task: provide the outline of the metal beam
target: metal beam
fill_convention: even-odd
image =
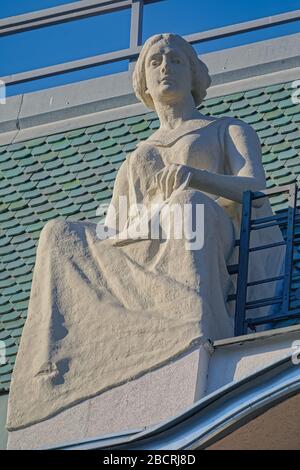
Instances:
[[[3,19],[0,20],[0,37],[52,25],[93,16],[121,10],[131,7],[133,0],[82,0],[56,7],[45,9]],[[154,3],[162,0],[144,0],[144,3]]]
[[[132,0],[131,17],[130,43],[130,47],[134,47],[139,46],[142,44],[142,31],[143,11],[143,7],[144,1],[142,0]]]
[[[293,246],[295,231],[295,219],[297,208],[297,191],[298,189],[296,184],[292,184],[290,188],[289,200],[288,215],[287,233],[286,244],[286,251],[284,281],[282,309],[281,313],[285,314],[289,312],[290,308],[290,300],[292,280],[293,268],[293,261],[294,244]]]
[[[186,40],[192,44],[194,44],[209,40],[222,38],[242,33],[278,25],[295,21],[300,20],[300,10],[295,10],[290,12],[262,18],[255,20],[250,21],[213,29],[199,33],[184,36]]]
[[[236,297],[235,320],[235,336],[244,335],[247,331],[245,323],[245,315],[246,311],[245,308],[247,297],[248,270],[249,256],[250,233],[251,221],[252,197],[251,191],[245,191],[243,195],[243,201],[240,237],[239,259],[238,264],[239,264]]]
[[[82,0],[76,2],[42,10],[11,17],[0,20],[0,36],[8,35],[33,29],[87,17],[131,7],[133,5],[141,0]],[[192,34],[184,37],[192,44],[197,43],[211,39],[215,39],[272,26],[295,21],[300,19],[300,10],[297,10],[251,21],[214,29],[199,33]],[[162,0],[144,0],[144,4],[157,2]]]
[[[142,30],[143,16],[143,12],[144,0],[132,0],[131,16],[130,39],[130,48],[134,48],[142,44]],[[134,66],[135,66],[136,58],[131,60],[130,59],[129,70],[133,70]]]
[[[120,10],[122,9],[131,7],[131,0],[121,0],[117,1],[113,0],[83,0],[76,2],[25,14],[6,18],[0,21],[0,36],[9,35],[34,29],[88,17]]]
[[[10,75],[1,78],[6,85],[9,85],[23,83],[30,81],[62,74],[67,72],[71,72],[109,63],[124,60],[136,58],[140,51],[141,47],[136,48],[131,48],[100,55],[56,65],[33,70]]]

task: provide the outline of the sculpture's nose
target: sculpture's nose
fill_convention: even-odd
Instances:
[[[163,56],[162,58],[161,65],[161,71],[163,74],[167,74],[170,70],[170,64],[169,60],[167,56]]]

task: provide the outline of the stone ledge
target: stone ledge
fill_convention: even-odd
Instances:
[[[291,333],[299,332],[299,341],[300,339],[300,325],[295,325],[291,326],[278,328],[261,332],[255,333],[223,339],[224,340],[219,340],[212,342],[212,347],[215,349],[228,346],[237,345],[242,345],[246,343],[264,340],[279,336],[285,336]]]

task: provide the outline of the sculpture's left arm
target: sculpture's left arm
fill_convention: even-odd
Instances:
[[[224,153],[223,158],[228,161],[231,175],[223,175],[200,169],[193,169],[190,184],[194,188],[232,200],[241,203],[244,190],[250,190],[257,191],[265,188],[266,183],[265,179],[265,175],[261,159],[261,147],[259,139],[256,133],[251,126],[237,119],[232,119],[226,127],[224,137]]]

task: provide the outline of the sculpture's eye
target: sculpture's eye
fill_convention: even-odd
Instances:
[[[173,57],[172,61],[174,62],[172,63],[178,64],[182,63],[181,62],[179,58],[177,57]]]
[[[160,59],[158,58],[153,58],[152,60],[151,58],[150,65],[153,67],[157,67],[160,63]]]

